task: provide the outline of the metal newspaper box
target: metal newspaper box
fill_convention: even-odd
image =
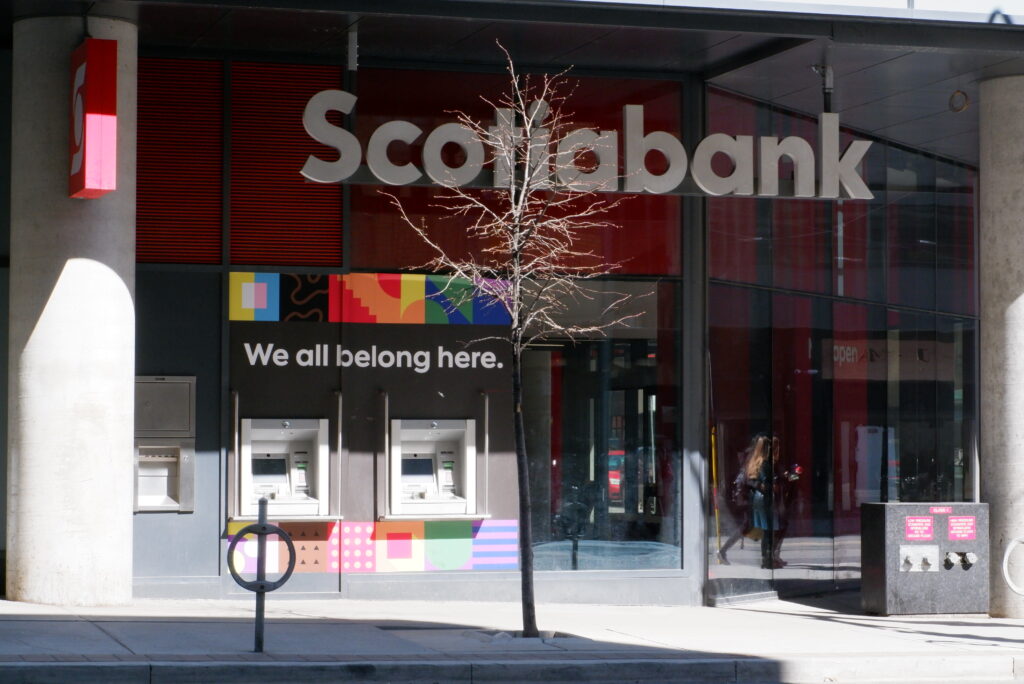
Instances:
[[[884,615],[959,613],[989,613],[989,521],[987,504],[955,502],[951,503],[865,503],[861,507],[862,606],[866,612]]]

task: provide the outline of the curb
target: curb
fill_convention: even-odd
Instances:
[[[70,681],[82,684],[195,684],[205,682],[221,684],[263,683],[284,684],[318,684],[332,682],[386,682],[390,684],[507,684],[541,680],[550,684],[586,682],[611,683],[746,684],[897,681],[934,682],[1004,682],[1011,684],[1024,681],[1024,656],[1000,655],[955,655],[940,657],[917,654],[898,656],[864,654],[855,656],[768,659],[748,657],[734,658],[597,659],[545,661],[530,659],[453,660],[444,662],[418,660],[349,662],[299,661],[164,661],[115,663],[105,662],[25,662],[0,664],[0,681],[9,684],[61,684]]]

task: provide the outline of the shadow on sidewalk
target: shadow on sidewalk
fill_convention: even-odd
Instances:
[[[850,626],[886,630],[895,633],[934,637],[926,641],[933,643],[955,643],[963,646],[978,645],[1004,645],[1022,648],[1021,636],[1002,636],[994,632],[1007,629],[1007,624],[982,614],[959,615],[951,614],[882,616],[865,612],[861,606],[860,590],[851,590],[799,596],[790,596],[785,599],[786,604],[804,606],[806,610],[787,610],[788,614],[797,615],[803,618]],[[768,614],[779,614],[777,610],[759,609],[753,603],[743,609]],[[936,629],[941,627],[962,628],[969,631],[952,632]]]

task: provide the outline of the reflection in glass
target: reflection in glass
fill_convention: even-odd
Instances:
[[[712,598],[767,591],[800,592],[823,590],[860,576],[860,505],[867,501],[960,501],[972,497],[973,440],[976,429],[976,321],[809,296],[774,294],[741,286],[715,284],[710,288],[709,333],[712,426],[711,445],[711,501],[709,507],[709,588]],[[770,513],[759,523],[744,471],[759,433],[768,436],[778,444],[770,473],[759,474]],[[760,536],[772,539],[762,546]]]
[[[709,452],[709,594],[714,598],[767,591],[806,592],[860,578],[860,505],[867,501],[960,501],[973,497],[973,468],[976,461],[977,325],[975,169],[875,140],[859,169],[875,196],[872,201],[717,198],[707,199],[709,300],[708,358],[710,419]],[[708,89],[709,132],[717,132],[719,118],[742,134],[812,137],[815,122],[742,97]],[[758,434],[778,438],[778,456],[770,476],[771,515],[758,526],[738,478]],[[771,537],[772,560],[763,562],[758,529]],[[843,145],[863,135],[844,129]]]
[[[681,568],[679,504],[678,399],[679,368],[676,360],[675,285],[646,285],[651,294],[643,304],[650,312],[635,325],[610,331],[607,339],[547,340],[528,351],[524,357],[525,415],[530,458],[536,570],[567,570]]]
[[[892,146],[888,151],[887,212],[888,255],[888,301],[893,304],[930,309],[935,308],[937,238],[935,216],[935,162],[933,158]]]
[[[771,296],[760,290],[714,284],[709,291],[709,347],[711,423],[713,432],[711,457],[712,496],[709,502],[709,591],[712,597],[769,591],[770,569],[762,567],[761,540],[765,531],[753,527],[752,496],[745,471],[758,435],[769,434],[771,423]]]

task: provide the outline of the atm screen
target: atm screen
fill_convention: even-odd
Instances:
[[[420,459],[414,458],[403,458],[401,472],[402,476],[422,476],[433,477],[434,471],[433,459],[429,458],[424,458]]]
[[[286,459],[282,458],[254,458],[252,462],[252,471],[254,476],[281,476],[286,475],[287,471]]]

